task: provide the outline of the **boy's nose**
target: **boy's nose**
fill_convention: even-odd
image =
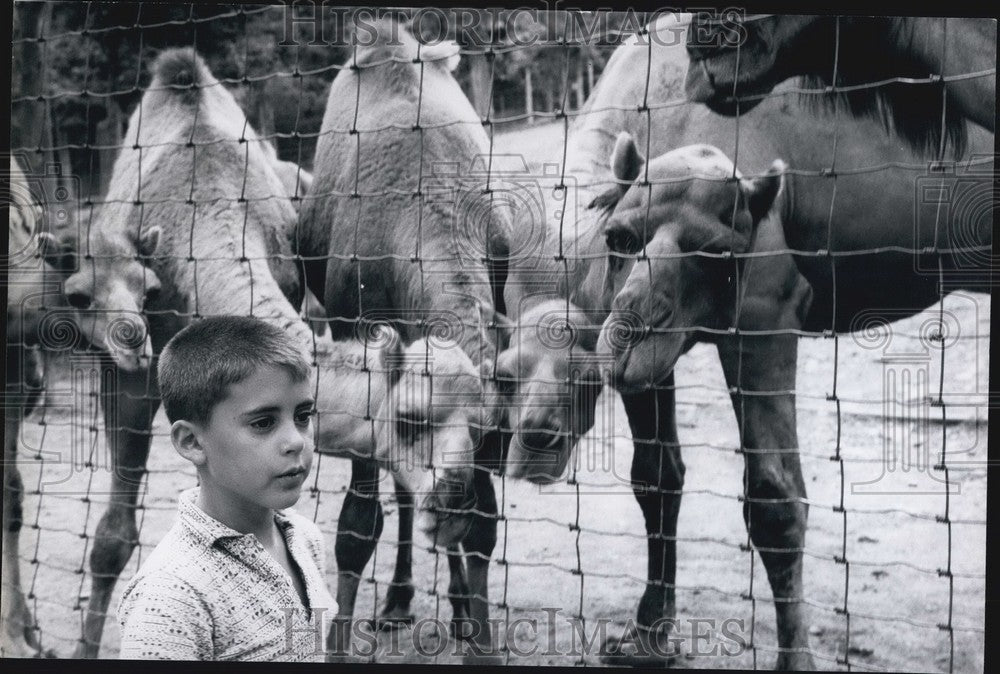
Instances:
[[[304,450],[306,443],[306,438],[293,423],[286,426],[281,442],[281,449],[283,453],[298,453]]]

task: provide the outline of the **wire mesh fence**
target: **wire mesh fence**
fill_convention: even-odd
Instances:
[[[37,229],[57,234],[54,240],[17,247],[12,218],[8,284],[4,595],[22,588],[25,606],[5,605],[4,651],[114,658],[120,638],[114,612],[122,588],[173,522],[178,492],[197,483],[194,468],[173,452],[150,360],[183,323],[216,314],[249,314],[275,320],[312,351],[318,403],[316,467],[296,508],[319,524],[327,539],[329,586],[357,584],[351,655],[373,662],[466,662],[477,644],[448,632],[459,594],[485,599],[498,658],[508,664],[647,664],[680,657],[685,666],[760,668],[806,653],[820,669],[967,671],[981,669],[984,640],[986,431],[991,259],[993,135],[973,124],[956,137],[949,83],[995,79],[995,70],[966,64],[947,37],[966,28],[956,20],[927,19],[946,57],[940,72],[849,78],[852,18],[829,18],[833,82],[793,81],[752,97],[759,108],[724,118],[685,98],[687,18],[638,12],[595,13],[412,9],[387,22],[374,8],[38,2],[15,5],[12,152],[25,169],[27,203],[39,202]],[[419,532],[412,539],[412,581],[397,572],[409,545],[394,530],[402,508],[387,472],[372,488],[344,458],[370,458],[379,428],[404,455],[425,423],[432,448],[457,427],[478,439],[500,430],[508,466],[480,455],[470,467],[496,493],[456,507],[496,528],[496,546],[465,543],[467,587],[454,586],[454,550]],[[896,87],[930,92],[938,102],[934,148],[912,147],[883,107],[874,118],[817,98]],[[779,206],[765,219],[746,212],[779,157],[786,162]],[[667,232],[678,217],[660,204],[701,208],[711,193],[715,231]],[[383,503],[384,531],[342,518],[347,497]],[[771,584],[784,558],[802,557],[800,590]],[[394,362],[373,323],[393,325],[412,346]],[[557,480],[523,480],[539,456],[566,459]],[[346,536],[370,545],[370,558],[346,560],[332,552]],[[385,377],[394,366],[418,384],[395,399]],[[9,535],[7,498],[23,493],[20,536]],[[650,652],[649,623],[662,617],[668,653]],[[490,562],[487,587],[472,588],[470,559]],[[447,397],[466,374],[480,382],[479,395]],[[669,153],[697,142],[718,146],[719,154]],[[450,464],[434,454],[432,484],[440,485]],[[782,532],[801,513],[805,541]],[[306,291],[321,299],[311,311],[298,302]],[[502,404],[483,405],[483,391],[496,393]],[[379,630],[389,616],[409,625]],[[24,487],[8,480],[16,461]]]

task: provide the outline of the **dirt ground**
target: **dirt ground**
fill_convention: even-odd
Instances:
[[[820,668],[877,670],[949,671],[973,672],[982,671],[984,639],[986,480],[986,415],[990,301],[985,295],[953,295],[945,299],[944,310],[951,327],[944,348],[944,408],[930,406],[924,397],[937,395],[941,374],[941,351],[927,348],[918,336],[939,307],[892,326],[892,336],[883,343],[851,337],[801,339],[798,360],[798,433],[810,505],[804,574],[812,646]],[[496,478],[503,514],[490,580],[491,614],[508,634],[509,664],[601,664],[596,652],[582,648],[580,636],[618,635],[634,615],[647,572],[642,517],[627,482],[632,449],[625,415],[618,396],[606,391],[599,402],[599,423],[576,453],[577,487],[563,482],[546,489]],[[700,345],[680,359],[677,368],[679,430],[688,469],[678,533],[678,616],[685,655],[673,665],[682,668],[772,668],[776,643],[770,591],[760,558],[749,549],[741,514],[742,468],[736,424],[714,347]],[[78,385],[70,388],[64,372],[45,412],[31,417],[23,428],[20,464],[28,491],[21,547],[23,581],[40,624],[43,644],[65,658],[74,649],[89,588],[88,544],[107,498],[108,454],[85,360],[80,360]],[[156,419],[140,536],[141,546],[122,575],[129,578],[172,522],[176,493],[195,484],[194,471],[172,450],[162,410]],[[337,517],[349,476],[348,462],[326,456],[314,463],[313,488],[296,507],[317,522],[327,537],[329,587],[335,588],[334,541]],[[434,637],[435,623],[423,621],[416,640],[411,630],[379,635],[377,662],[461,662],[453,642]],[[419,539],[414,553],[415,613],[418,618],[449,620],[446,561]],[[358,617],[376,616],[392,573],[396,522],[393,500],[385,494],[386,527],[356,604]],[[942,471],[919,469],[885,471],[884,453],[896,457],[895,447],[937,464],[945,442],[951,494],[946,497]],[[116,657],[120,633],[112,617],[105,630],[101,657]],[[886,408],[886,383],[904,398],[921,398],[921,404]],[[903,388],[902,370],[927,374],[926,389]],[[833,391],[835,362],[840,411],[827,395]],[[537,142],[530,131],[509,147]],[[834,460],[839,433],[841,463]]]

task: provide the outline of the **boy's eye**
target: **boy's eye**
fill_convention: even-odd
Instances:
[[[251,425],[254,429],[261,430],[269,430],[273,427],[275,423],[275,419],[270,416],[262,417],[251,421]]]
[[[311,422],[312,417],[316,415],[316,409],[309,409],[297,412],[295,419],[296,423],[301,426],[306,426]]]

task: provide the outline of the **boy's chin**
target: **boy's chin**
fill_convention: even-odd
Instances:
[[[301,497],[301,489],[295,490],[275,495],[270,501],[269,508],[276,510],[281,510],[290,508],[296,505]]]

